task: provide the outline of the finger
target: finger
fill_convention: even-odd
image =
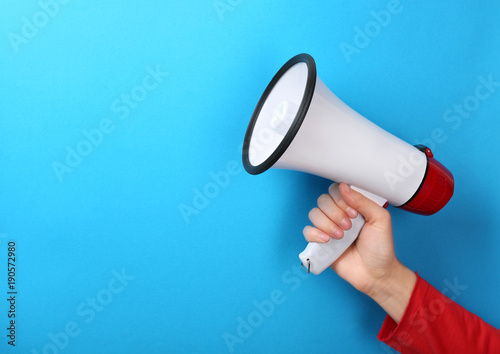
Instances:
[[[348,206],[358,211],[363,215],[367,223],[373,223],[381,221],[386,221],[390,222],[390,215],[388,211],[360,193],[352,189],[346,184],[342,183],[340,186],[340,190],[342,195],[343,202]]]
[[[308,242],[311,242],[324,243],[329,241],[331,237],[317,228],[307,225],[303,230],[303,234],[305,238]]]
[[[314,226],[326,234],[332,237],[339,239],[343,237],[344,233],[342,229],[338,226],[327,216],[318,208],[313,208],[309,214],[309,218]]]
[[[323,194],[318,198],[317,203],[320,210],[333,222],[344,230],[348,230],[352,227],[352,223],[349,217],[335,202],[332,197],[328,194]]]
[[[341,209],[342,210],[352,219],[356,218],[358,214],[357,210],[348,205],[345,200],[342,197],[335,201],[335,202]],[[329,186],[329,193],[333,200],[334,196],[334,189],[335,183]]]

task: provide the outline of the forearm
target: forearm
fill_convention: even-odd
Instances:
[[[408,305],[409,301],[417,280],[416,274],[398,261],[397,261],[394,266],[393,270],[388,278],[381,281],[377,285],[368,295],[374,299],[396,323],[399,323]]]

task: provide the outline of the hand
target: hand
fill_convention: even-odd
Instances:
[[[324,194],[318,198],[318,207],[311,210],[308,216],[315,227],[309,226],[304,227],[304,235],[307,241],[325,243],[331,237],[339,239],[343,237],[343,232],[350,229],[352,225],[350,218],[356,218],[358,211],[365,219],[365,224],[357,239],[331,266],[336,273],[351,284],[357,289],[371,297],[376,301],[398,322],[405,310],[417,278],[414,273],[399,262],[395,254],[394,249],[391,219],[389,212],[361,194],[353,190],[343,182],[340,186],[342,198],[336,203],[330,194]]]

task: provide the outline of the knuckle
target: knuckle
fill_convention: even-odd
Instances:
[[[335,183],[334,183],[330,185],[328,189],[329,195],[331,195],[333,198],[334,188],[333,190]]]
[[[376,219],[379,223],[380,222],[388,224],[391,224],[391,216],[389,212],[386,209],[382,209],[377,215],[376,213]]]
[[[358,192],[354,191],[353,192],[351,195],[354,204],[355,202],[356,206],[363,202],[365,196]]]
[[[342,220],[346,215],[344,211],[340,209],[336,209],[335,212],[330,215],[329,216],[330,219],[333,220],[332,224],[336,223],[340,223]],[[334,224],[333,227],[335,226]]]
[[[311,226],[307,225],[309,226],[304,227],[303,231],[303,235],[306,240],[309,241],[312,239],[311,235],[313,230],[314,230]]]
[[[316,215],[318,210],[319,210],[318,208],[314,208],[309,212],[308,216],[311,221],[315,218],[315,214]]]
[[[381,216],[384,220],[390,223],[391,221],[391,216],[390,212],[386,209],[382,209]]]
[[[311,235],[313,239],[317,239],[319,238],[320,230],[316,228],[312,228],[311,233]]]
[[[337,228],[336,224],[330,220],[327,220],[323,226],[323,231],[328,234],[330,235],[334,234],[333,233]]]
[[[314,227],[307,225],[303,230],[303,234],[306,240],[310,242],[313,241],[318,240],[319,238],[319,230]]]
[[[321,206],[319,207],[326,205],[331,197],[327,194],[323,194],[318,197],[317,202],[318,206]]]

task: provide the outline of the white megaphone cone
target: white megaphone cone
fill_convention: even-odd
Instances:
[[[430,215],[441,209],[451,198],[454,186],[453,177],[449,171],[434,158],[430,149],[423,146],[413,146],[387,132],[360,115],[345,104],[332,93],[317,76],[315,63],[312,57],[306,54],[300,54],[291,59],[282,67],[269,84],[256,107],[246,133],[243,150],[243,165],[250,174],[259,174],[272,167],[306,172],[339,182],[345,182],[382,206],[387,203],[415,213]],[[299,256],[310,273],[319,274],[338,258],[357,237],[365,221],[360,214],[353,222],[353,227],[345,233],[341,240],[332,239],[326,243],[311,243]],[[332,192],[334,199],[340,199],[340,193],[336,184]]]

